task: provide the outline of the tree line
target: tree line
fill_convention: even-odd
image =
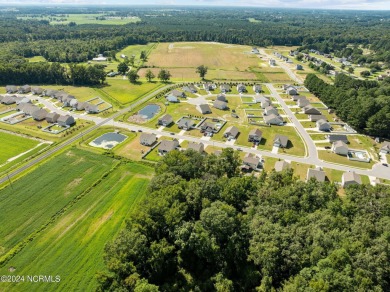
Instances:
[[[258,177],[241,175],[239,169],[241,163],[238,153],[225,148],[220,156],[211,155],[205,156],[191,150],[169,152],[156,167],[156,175],[150,183],[146,198],[128,220],[125,227],[114,240],[106,246],[104,259],[108,270],[98,273],[99,286],[98,291],[285,291],[388,291],[390,287],[390,218],[390,189],[378,186],[349,186],[343,199],[338,196],[336,186],[330,182],[320,183],[314,180],[303,182],[294,176],[292,171],[263,173]]]
[[[329,107],[335,109],[337,115],[360,133],[366,134],[372,136],[390,138],[390,78],[385,79],[381,84],[375,81],[359,80],[343,74],[336,75],[334,85],[328,84],[314,74],[308,74],[304,83],[307,88],[324,102]]]

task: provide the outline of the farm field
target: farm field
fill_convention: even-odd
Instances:
[[[39,143],[38,141],[26,138],[8,133],[2,132],[0,130],[0,143],[1,147],[0,156],[0,165],[4,163],[9,159],[21,154],[37,146]]]
[[[129,23],[134,23],[140,21],[140,18],[136,17],[126,17],[110,18],[109,16],[102,14],[70,14],[64,15],[60,14],[52,16],[45,16],[41,15],[31,14],[32,15],[21,16],[17,19],[29,20],[27,19],[41,20],[45,20],[49,21],[51,25],[66,24],[71,23],[69,22],[74,22],[79,25],[84,24],[93,24],[114,25],[121,25]],[[104,16],[105,19],[96,19]]]
[[[96,289],[96,272],[105,270],[103,258],[104,246],[113,239],[124,226],[125,220],[145,195],[152,171],[151,167],[130,163],[118,167],[105,178],[101,184],[93,189],[64,212],[60,218],[53,222],[19,253],[4,266],[0,268],[1,274],[7,274],[7,266],[13,266],[19,274],[44,274],[61,276],[61,282],[52,284],[42,283],[37,284],[34,289],[43,291],[92,291]],[[17,285],[12,285],[5,287],[14,291],[23,291],[28,287],[24,282]],[[98,158],[102,156],[94,156]]]

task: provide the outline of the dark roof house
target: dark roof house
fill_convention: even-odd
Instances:
[[[172,122],[173,124],[173,119],[171,115],[167,114],[158,119],[158,124],[167,127],[165,126],[169,126]]]
[[[276,135],[274,139],[273,144],[275,147],[286,148],[288,144],[289,139],[288,138],[287,136],[281,135],[277,134],[279,135]]]
[[[158,147],[158,152],[163,155],[174,150],[179,146],[179,142],[176,140],[171,141],[165,140],[163,140]]]
[[[153,145],[156,141],[157,139],[155,134],[142,133],[140,137],[140,144],[142,145],[149,146]]]
[[[56,123],[58,119],[60,116],[60,115],[54,112],[50,112],[52,113],[47,113],[46,117],[46,121],[49,123]]]
[[[238,136],[239,132],[239,129],[238,128],[234,126],[231,126],[227,128],[224,133],[224,137],[230,139],[234,139]]]
[[[41,121],[45,119],[47,114],[47,111],[43,109],[39,109],[35,111],[30,115],[32,116],[34,120]]]

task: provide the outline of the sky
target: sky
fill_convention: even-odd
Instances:
[[[28,5],[32,4],[51,5],[79,4],[80,5],[199,5],[203,6],[207,5],[214,6],[249,6],[262,7],[285,8],[304,8],[327,9],[348,9],[371,10],[390,10],[390,0],[0,0],[0,5]]]

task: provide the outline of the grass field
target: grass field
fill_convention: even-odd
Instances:
[[[77,25],[86,24],[93,24],[116,25],[121,25],[129,23],[134,23],[140,21],[140,18],[136,17],[121,17],[115,18],[107,16],[103,14],[73,14],[61,15],[59,14],[54,16],[32,15],[23,16],[21,17],[17,17],[18,19],[29,20],[27,19],[41,20],[45,20],[49,21],[51,25],[67,24],[74,21]],[[96,19],[100,17],[102,19]]]
[[[113,239],[124,224],[124,220],[135,208],[137,204],[144,196],[146,192],[146,187],[151,177],[152,169],[143,165],[133,164],[128,164],[120,166],[108,175],[101,183],[64,212],[61,217],[42,232],[4,267],[0,268],[1,274],[7,274],[7,267],[11,266],[15,267],[18,274],[32,274],[57,275],[61,276],[61,282],[55,284],[39,283],[34,286],[34,290],[49,291],[92,291],[96,289],[96,272],[105,270],[103,259],[103,253],[105,244]],[[6,286],[7,290],[22,291],[31,288],[31,284],[21,283],[22,284]],[[91,159],[101,159],[101,155]]]
[[[336,154],[329,151],[319,150],[321,151],[318,151],[319,158],[323,160],[339,164],[348,165],[354,167],[360,168],[371,169],[374,164],[373,161],[369,162],[370,163],[349,160],[347,157]]]
[[[152,49],[156,46],[156,43],[150,43],[146,45],[132,45],[128,46],[116,54],[116,59],[122,62],[124,60],[119,56],[123,55],[127,56],[130,59],[133,54],[135,57],[135,61],[134,63],[137,67],[141,62],[142,64],[142,60],[140,60],[140,55],[142,51],[145,51],[148,55]]]
[[[0,132],[0,143],[1,147],[0,156],[0,165],[4,163],[9,159],[27,151],[37,146],[39,143],[38,141],[7,133],[3,132]]]
[[[42,56],[35,56],[30,58],[26,58],[29,62],[33,63],[34,62],[47,62],[47,60]]]

